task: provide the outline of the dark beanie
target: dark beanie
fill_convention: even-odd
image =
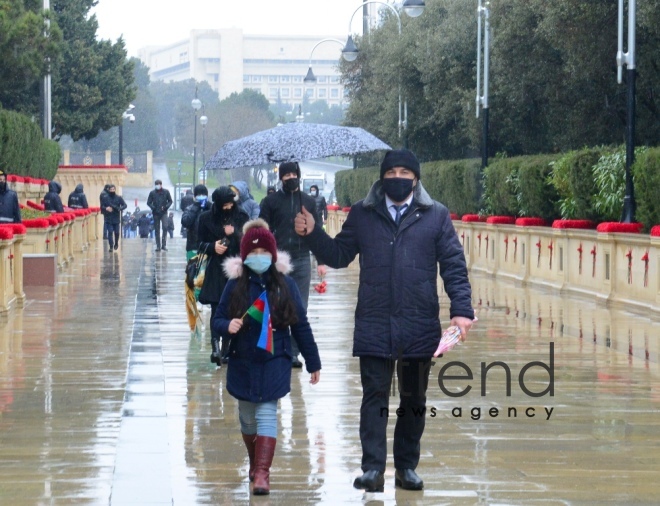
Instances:
[[[258,218],[250,221],[244,224],[243,231],[244,234],[240,244],[240,256],[244,262],[246,258],[255,248],[264,248],[271,254],[273,263],[277,261],[277,250],[275,237],[270,231],[267,222],[262,219]]]
[[[413,152],[406,149],[401,149],[399,150],[391,150],[387,152],[381,164],[380,177],[382,179],[386,171],[395,167],[404,167],[410,169],[419,180],[421,177],[420,168],[420,164]]]
[[[290,173],[295,172],[298,178],[302,177],[301,176],[300,168],[298,162],[286,162],[281,164],[280,165],[278,171],[280,181],[284,175]]]
[[[209,196],[208,195],[208,190],[205,185],[201,184],[194,187],[194,196],[203,195]]]
[[[217,188],[213,191],[212,198],[212,202],[216,205],[221,206],[226,203],[235,202],[236,195],[228,186],[222,186]]]

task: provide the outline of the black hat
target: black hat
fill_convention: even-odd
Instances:
[[[381,164],[380,177],[382,179],[388,170],[395,167],[404,167],[410,169],[419,180],[421,176],[420,169],[420,164],[413,152],[406,149],[402,149],[398,150],[391,150],[387,152]]]
[[[203,195],[207,195],[208,197],[208,190],[205,185],[201,184],[200,185],[196,185],[194,188],[194,196]]]
[[[223,204],[236,202],[235,201],[236,194],[227,186],[222,186],[217,188],[213,191],[212,198],[213,203],[219,205],[217,206],[222,206]]]
[[[300,168],[298,162],[285,162],[285,163],[280,164],[278,171],[280,181],[284,175],[290,173],[295,172],[300,179],[301,175]]]

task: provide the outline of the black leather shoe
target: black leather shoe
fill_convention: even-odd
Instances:
[[[410,469],[403,469],[401,470],[397,469],[395,473],[395,486],[402,488],[406,490],[422,490],[424,485],[423,486],[423,482],[415,472],[414,470]]]
[[[367,492],[383,492],[384,488],[384,473],[376,470],[367,470],[362,476],[355,479],[353,484],[354,488],[363,489]]]
[[[162,251],[168,251],[168,249],[164,246],[160,249],[162,249]]]
[[[154,250],[157,252],[161,251],[161,249],[162,248],[158,247]]]

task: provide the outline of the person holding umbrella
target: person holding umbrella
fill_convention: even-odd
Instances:
[[[274,234],[279,248],[285,251],[290,255],[293,269],[291,275],[299,289],[304,308],[307,310],[311,277],[311,267],[310,250],[306,242],[295,232],[294,221],[297,214],[301,211],[303,206],[311,212],[316,222],[320,221],[316,211],[316,204],[314,199],[300,190],[301,171],[298,162],[287,162],[280,164],[278,172],[283,188],[265,197],[261,208],[259,217],[267,222]],[[296,368],[302,368],[302,364],[298,358],[299,354],[297,343],[293,339],[292,344],[292,366]],[[326,274],[326,266],[319,263],[317,267],[317,273],[322,279]]]

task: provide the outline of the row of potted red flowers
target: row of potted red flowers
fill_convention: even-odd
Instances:
[[[35,178],[29,176],[7,175],[7,181],[9,182],[38,184],[44,186],[48,186],[49,181],[45,179]]]
[[[608,233],[640,233],[644,227],[642,223],[631,223],[605,222],[598,224],[590,220],[564,219],[559,219],[552,222],[551,227],[559,229],[596,229],[597,232]],[[486,217],[476,214],[466,214],[461,217],[461,221],[466,222],[485,222],[491,224],[501,224],[521,226],[548,226],[548,222],[542,218],[530,217],[524,217],[518,218],[511,216],[492,216]],[[651,235],[654,236],[660,234],[660,226],[656,226],[651,229]]]

